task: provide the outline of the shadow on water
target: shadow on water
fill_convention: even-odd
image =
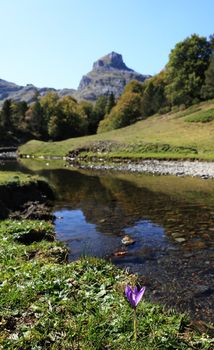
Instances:
[[[74,260],[81,256],[95,256],[105,258],[122,267],[128,268],[132,272],[138,272],[142,280],[148,287],[148,293],[153,301],[158,301],[177,308],[183,311],[189,311],[193,318],[213,322],[214,290],[214,181],[188,178],[110,173],[98,173],[65,169],[52,169],[46,164],[47,169],[37,166],[33,170],[47,178],[55,190],[57,197],[54,210],[56,216],[55,225],[58,239],[65,241],[70,250],[69,260]],[[134,240],[134,244],[126,246],[121,241],[125,235]]]

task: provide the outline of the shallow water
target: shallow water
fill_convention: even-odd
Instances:
[[[47,163],[43,166],[30,163],[27,169],[25,160],[24,165],[18,165],[22,171],[34,171],[46,177],[55,190],[57,197],[54,209],[56,217],[55,223],[57,238],[65,242],[70,250],[69,260],[74,260],[81,256],[94,256],[106,258],[119,266],[127,268],[133,272],[138,272],[143,284],[147,285],[147,298],[176,307],[180,310],[189,312],[193,318],[214,322],[213,314],[214,300],[214,180],[205,180],[194,178],[183,178],[168,176],[155,176],[82,171],[67,169],[50,169],[51,164]],[[126,234],[136,242],[132,245],[124,246],[121,241]],[[13,170],[17,167],[16,162],[11,162],[0,168]]]

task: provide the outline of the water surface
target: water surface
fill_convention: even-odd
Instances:
[[[64,168],[55,170],[53,164],[28,163],[24,162],[20,166],[10,162],[0,168],[13,170],[18,166],[23,171],[35,172],[47,178],[57,196],[54,209],[56,217],[55,223],[57,238],[65,242],[70,250],[69,259],[74,260],[82,256],[95,256],[105,258],[122,267],[138,273],[143,283],[147,285],[147,298],[176,307],[180,310],[189,312],[193,318],[213,322],[214,290],[214,180],[204,180],[196,178],[182,178],[170,176],[159,176],[81,171]],[[126,234],[136,242],[129,246],[124,246],[121,241]]]

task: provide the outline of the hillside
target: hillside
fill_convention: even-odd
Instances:
[[[146,158],[150,157],[157,158],[193,158],[214,160],[214,99],[191,107],[185,110],[163,115],[155,115],[132,125],[124,128],[96,135],[70,139],[59,142],[42,142],[33,140],[20,147],[20,154],[25,154],[37,156],[65,156],[70,152],[81,147],[85,149],[85,153],[98,155],[104,157],[115,157]]]

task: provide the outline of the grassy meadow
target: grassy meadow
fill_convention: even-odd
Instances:
[[[111,158],[118,157],[123,158],[169,158],[173,159],[180,158],[184,159],[186,158],[214,160],[214,101],[212,100],[192,106],[185,110],[178,110],[162,115],[155,115],[125,128],[119,129],[104,133],[82,137],[69,139],[64,141],[54,142],[42,142],[37,140],[33,140],[20,147],[19,151],[20,155],[28,155],[36,157],[43,156],[54,156],[65,157],[69,152],[81,147],[93,148],[88,155],[99,155],[97,151],[93,149],[94,144],[108,142],[111,146],[106,149],[102,150],[102,157]]]

